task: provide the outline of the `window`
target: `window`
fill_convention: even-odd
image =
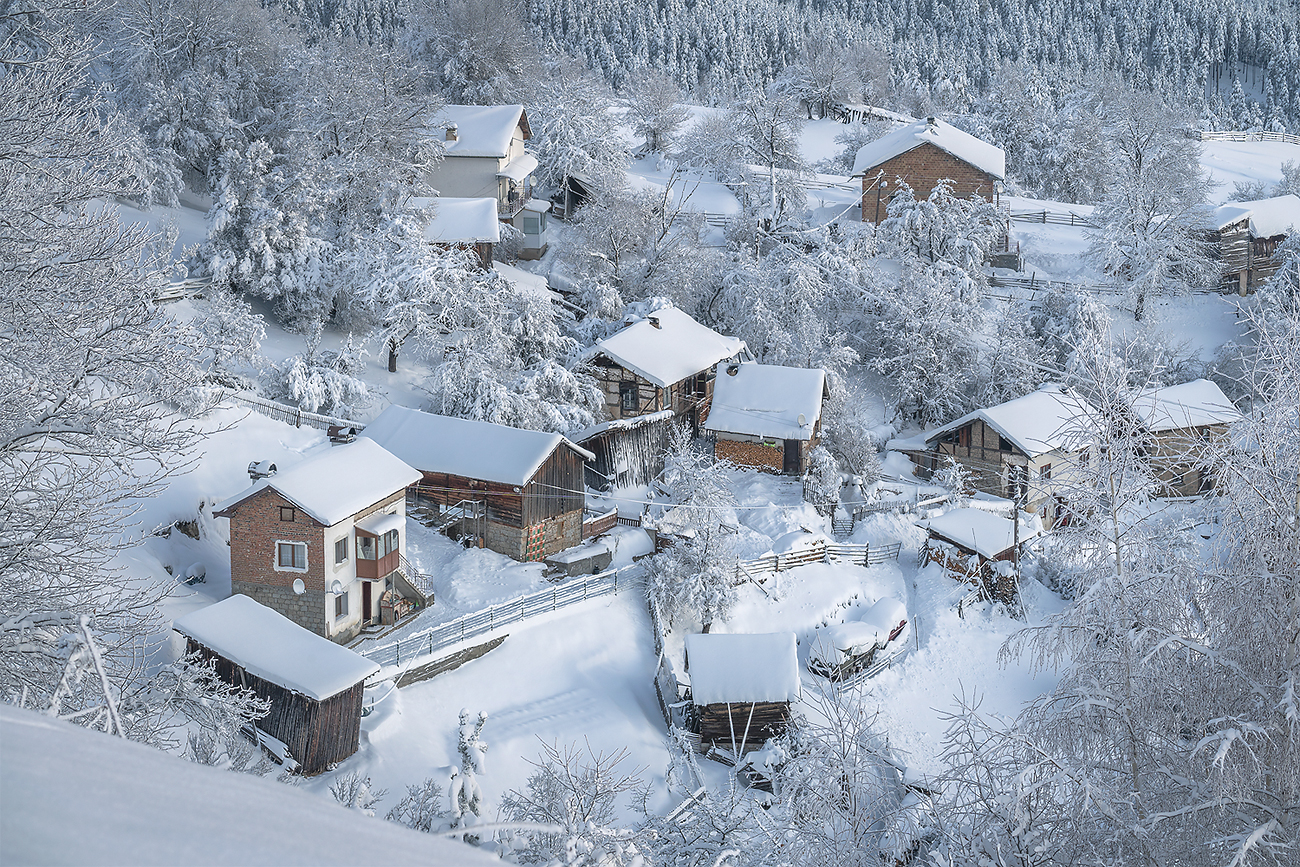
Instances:
[[[1052,476],[1052,465],[1049,463],[1042,466],[1039,471],[1039,478],[1043,480],[1050,480]]]
[[[292,507],[280,506],[280,522],[289,522],[291,523],[295,521],[295,509]]]
[[[334,614],[335,618],[340,618],[348,615],[348,592],[343,592],[335,595],[335,609]]]
[[[344,537],[336,540],[334,548],[335,562],[336,564],[344,562],[348,559],[348,538]]]
[[[999,436],[999,450],[1005,452],[1009,452],[1013,450],[1011,442],[1004,437]]]
[[[971,439],[971,429],[969,425],[958,429],[958,446],[969,448]]]
[[[300,571],[305,571],[307,567],[307,544],[299,542],[276,542],[276,568]]]
[[[399,535],[398,531],[394,529],[389,531],[379,538],[378,543],[378,553],[381,558],[399,549]]]
[[[375,560],[379,557],[376,552],[376,544],[378,540],[372,536],[366,536],[358,535],[357,540],[357,555],[358,559],[367,560]]]
[[[619,384],[620,405],[622,412],[636,412],[638,409],[638,394],[639,390],[636,381],[624,381]]]

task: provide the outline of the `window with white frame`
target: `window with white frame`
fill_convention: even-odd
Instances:
[[[338,564],[347,561],[348,557],[348,539],[346,536],[335,541],[334,549],[335,563]]]
[[[276,541],[276,568],[280,570],[307,571],[307,544],[302,542]]]
[[[348,615],[348,592],[335,593],[335,609],[334,614],[336,619]]]

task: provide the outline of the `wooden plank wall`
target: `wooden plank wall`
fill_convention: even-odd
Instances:
[[[758,748],[765,740],[784,734],[790,718],[789,702],[728,703],[721,703],[695,707],[699,720],[699,732],[702,743],[715,743],[730,749],[733,725],[737,745],[744,738],[747,722],[749,727],[746,748]],[[751,706],[753,710],[751,721]]]
[[[523,489],[522,511],[525,523],[531,525],[556,516],[576,511],[582,511],[585,505],[584,480],[585,459],[571,448],[563,444],[555,449]]]

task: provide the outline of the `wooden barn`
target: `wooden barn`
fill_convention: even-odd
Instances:
[[[713,437],[715,457],[740,465],[776,473],[802,476],[809,466],[809,453],[820,441],[822,402],[829,397],[825,373],[819,369],[804,369],[754,363],[724,363],[717,365],[713,398],[702,429]]]
[[[852,176],[861,178],[863,186],[861,212],[863,221],[877,223],[885,216],[889,200],[902,181],[911,187],[917,199],[927,198],[940,180],[950,180],[954,196],[965,199],[973,195],[992,200],[1005,176],[1005,151],[992,144],[981,140],[937,118],[931,117],[909,124],[863,146],[856,155]]]
[[[282,742],[305,776],[317,775],[354,754],[358,748],[365,679],[378,672],[380,665],[310,632],[245,595],[236,595],[186,615],[175,622],[172,628],[187,639],[188,650],[215,660],[217,673],[225,682],[248,689],[270,702],[269,714],[257,723],[258,730]]]
[[[612,419],[624,419],[671,410],[694,431],[707,413],[714,386],[714,368],[719,362],[745,360],[750,356],[743,340],[721,335],[702,325],[674,306],[656,310],[597,343],[587,352],[586,359],[604,393],[606,413]]]
[[[766,740],[784,734],[790,718],[790,703],[800,697],[800,679],[795,634],[787,632],[768,634],[735,634],[711,633],[686,636],[686,663],[701,749],[716,747],[729,751],[734,756],[761,748]]]
[[[973,508],[959,508],[918,523],[929,532],[923,555],[925,561],[938,563],[954,577],[985,588],[992,597],[1008,601],[1014,597],[1015,585],[1003,564],[1014,564],[1018,549],[1043,533],[1042,524],[1036,516],[1021,511],[1018,528],[1010,519],[983,509]]]
[[[1162,489],[1161,495],[1177,497],[1195,496],[1215,491],[1217,481],[1205,448],[1227,441],[1229,427],[1244,418],[1218,386],[1207,380],[1199,379],[1179,385],[1145,390],[1132,397],[1130,408],[1141,429],[1144,441],[1143,451]]]
[[[1221,264],[1221,286],[1226,289],[1235,289],[1241,296],[1255,290],[1272,276],[1281,264],[1273,258],[1277,248],[1290,232],[1300,228],[1300,197],[1293,194],[1263,200],[1227,203],[1214,211],[1208,238],[1214,256]]]
[[[365,428],[361,438],[370,438],[422,473],[424,478],[407,492],[440,510],[439,527],[478,537],[490,549],[522,561],[537,561],[582,542],[585,465],[594,455],[558,434],[532,431],[428,413],[392,405]]]
[[[1059,515],[1068,511],[1068,497],[1091,453],[1091,448],[1102,423],[1099,413],[1087,401],[1066,387],[1049,383],[1029,394],[995,406],[978,409],[944,426],[910,438],[891,440],[887,448],[905,453],[918,465],[919,475],[926,478],[951,459],[967,467],[975,490],[1017,501],[1028,511],[1039,515],[1045,527],[1051,527]]]
[[[577,443],[595,456],[586,466],[586,483],[588,487],[603,491],[613,486],[638,486],[648,484],[662,473],[669,432],[669,426],[675,415],[670,409],[658,412],[627,419],[618,419],[601,423],[575,435]]]

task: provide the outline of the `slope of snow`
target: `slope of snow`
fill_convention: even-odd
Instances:
[[[420,833],[343,808],[327,800],[269,780],[198,765],[147,747],[0,703],[0,763],[5,778],[0,788],[0,864],[274,865],[423,865],[437,867],[501,863],[486,853],[457,842]]]

